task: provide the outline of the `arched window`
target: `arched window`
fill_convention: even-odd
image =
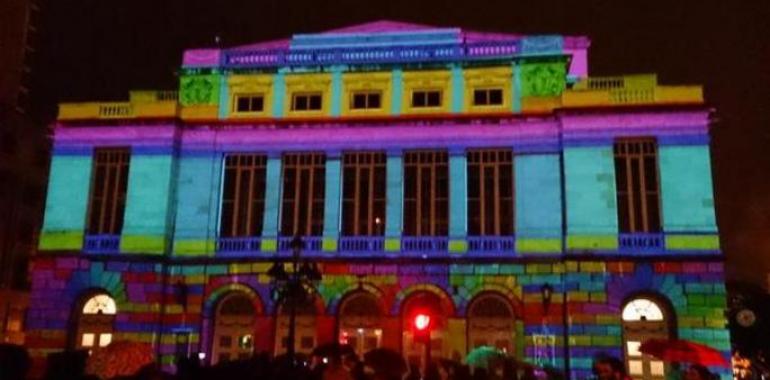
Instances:
[[[629,375],[635,379],[644,380],[661,380],[665,378],[667,370],[665,363],[650,356],[639,352],[639,347],[644,341],[654,338],[661,338],[665,339],[669,337],[669,332],[666,313],[654,299],[645,297],[637,297],[627,302],[624,306],[622,312],[624,355]]]
[[[216,310],[215,323],[212,344],[212,364],[223,361],[249,358],[253,352],[253,334],[256,312],[252,298],[242,292],[232,292],[224,297],[219,303]]]
[[[468,335],[468,351],[481,346],[493,346],[510,353],[514,349],[515,327],[515,317],[512,306],[503,296],[492,293],[486,293],[475,298],[470,304],[468,311],[467,321]]]
[[[358,355],[362,355],[370,350],[377,348],[381,346],[382,331],[382,311],[377,299],[373,294],[363,291],[359,291],[345,298],[339,309],[339,314],[338,318],[339,326],[339,339],[340,343],[352,345]]]
[[[87,298],[82,304],[78,311],[77,320],[77,327],[75,343],[75,348],[89,349],[106,346],[113,340],[113,328],[117,307],[113,298],[105,293],[96,293]]]
[[[316,298],[309,295],[307,299],[295,304],[296,311],[294,349],[296,353],[310,354],[316,344]],[[275,355],[279,355],[285,353],[288,347],[289,325],[290,318],[288,305],[281,302],[278,313],[276,327]]]

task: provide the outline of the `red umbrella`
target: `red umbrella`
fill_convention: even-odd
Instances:
[[[664,361],[671,362],[698,364],[705,366],[718,366],[729,367],[730,363],[725,359],[721,352],[709,346],[685,340],[671,339],[650,339],[641,344],[639,351],[657,358]]]

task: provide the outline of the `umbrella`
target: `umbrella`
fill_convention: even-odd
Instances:
[[[327,357],[334,357],[345,356],[355,354],[355,352],[352,346],[348,344],[341,344],[337,342],[331,342],[333,343],[328,343],[317,346],[312,352],[312,356]]]
[[[87,360],[86,365],[86,373],[98,376],[103,379],[109,379],[118,376],[127,376],[132,375],[147,365],[154,362],[154,356],[150,345],[135,342],[123,341],[117,341],[111,343],[107,346],[95,350]]]
[[[490,346],[481,346],[472,350],[466,357],[465,362],[470,366],[475,367],[488,368],[490,362],[504,357],[505,355],[502,351],[494,347]]]
[[[697,364],[705,366],[717,366],[730,367],[729,363],[719,351],[706,345],[684,340],[672,339],[650,339],[641,344],[639,351],[657,358],[664,361]]]
[[[407,368],[403,358],[399,352],[385,348],[376,348],[364,354],[364,364],[372,368],[377,373],[392,377],[400,378],[407,370]]]

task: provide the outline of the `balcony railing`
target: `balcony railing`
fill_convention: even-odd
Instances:
[[[571,89],[565,91],[561,98],[562,107],[567,108],[586,107],[609,106],[669,104],[703,104],[702,86],[662,86],[657,84],[657,77],[653,74],[643,74],[613,77],[599,77],[587,78],[579,82]]]
[[[227,237],[225,238],[218,238],[216,248],[218,254],[228,255],[233,254],[258,253],[261,249],[261,237]]]
[[[338,250],[343,253],[362,254],[382,252],[384,249],[384,237],[380,236],[346,236],[339,238],[339,243]]]
[[[446,254],[448,251],[448,246],[449,238],[444,236],[423,236],[419,237],[402,237],[402,244],[401,249],[404,253],[429,254],[427,253]]]
[[[663,251],[665,249],[664,238],[664,234],[660,233],[623,233],[618,235],[618,251],[625,253],[647,253]]]
[[[60,103],[59,108],[58,120],[65,120],[120,119],[141,118],[173,118],[177,116],[178,107],[176,91],[132,91],[128,102],[95,102],[73,103]]]
[[[304,248],[302,250],[303,253],[308,252],[308,253],[321,252],[322,250],[322,242],[323,238],[319,236],[303,236],[302,240],[304,244]],[[294,237],[280,237],[278,240],[278,252],[291,252],[292,248],[291,244]]]
[[[468,253],[502,254],[512,255],[515,251],[515,238],[512,236],[473,236],[467,238],[468,248]]]
[[[104,234],[100,235],[86,235],[84,241],[84,246],[83,251],[87,253],[98,254],[108,254],[119,253],[120,249],[120,235],[109,235]]]

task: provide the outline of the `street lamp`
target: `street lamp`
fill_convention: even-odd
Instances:
[[[544,314],[543,319],[547,316],[550,306],[552,298],[553,292],[553,287],[549,284],[545,284],[541,286],[541,290],[542,302]]]
[[[308,300],[308,295],[314,291],[316,284],[323,278],[316,263],[306,260],[300,264],[300,257],[304,244],[300,236],[295,236],[290,243],[292,254],[290,263],[292,267],[291,273],[287,273],[282,261],[275,261],[266,274],[272,279],[272,293],[275,300],[279,300],[289,311],[289,328],[286,355],[291,367],[295,364],[295,343],[297,306]]]

